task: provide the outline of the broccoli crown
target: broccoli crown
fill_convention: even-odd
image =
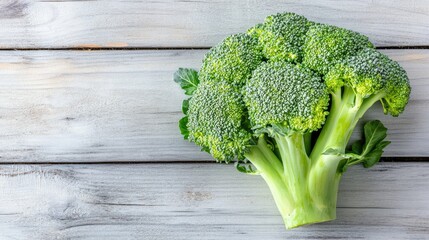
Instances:
[[[302,16],[294,13],[279,13],[279,14],[268,16],[263,24],[259,24],[248,30],[248,34],[257,38],[261,47],[264,56],[272,61],[283,61],[300,62],[302,55],[302,49],[305,39],[306,32],[312,23]]]
[[[219,44],[208,52],[205,56],[199,75],[200,81],[208,81],[215,82],[224,81],[241,87],[250,76],[252,72],[262,61],[262,54],[259,49],[257,44],[257,40],[250,36],[245,34],[236,34],[226,38]]]
[[[369,41],[367,37],[356,32],[334,26],[323,24],[314,24],[309,29],[306,36],[303,50],[304,52],[303,64],[307,67],[321,74],[326,74],[333,65],[338,61],[353,55],[360,50],[368,47],[372,48],[374,46]]]
[[[219,82],[215,83],[209,82],[203,82],[198,85],[198,89],[194,93],[189,102],[188,117],[187,127],[189,132],[189,140],[193,141],[211,154],[216,160],[228,162],[236,157],[243,158],[244,151],[248,144],[251,138],[251,134],[246,129],[245,122],[243,122],[245,114],[244,104],[241,95],[237,92],[235,88],[228,83],[224,82]]]
[[[365,48],[355,55],[341,61],[332,68],[325,77],[326,84],[331,91],[334,91],[340,87],[346,85],[352,88],[356,94],[361,95],[364,99],[374,94],[382,94],[382,101],[385,113],[389,113],[394,116],[399,115],[404,109],[408,101],[411,89],[407,75],[404,69],[396,62],[374,49],[369,48]]]
[[[285,62],[268,62],[260,65],[253,73],[251,78],[244,87],[244,100],[249,112],[249,117],[252,123],[257,126],[264,127],[271,125],[279,125],[294,131],[305,132],[310,132],[319,129],[325,120],[329,103],[329,96],[325,85],[320,77],[310,70],[302,67]]]
[[[191,98],[184,101],[184,112],[187,116],[180,121],[181,130],[185,137],[199,145],[216,159],[227,162],[237,157],[241,159],[257,137],[261,130],[280,130],[284,132],[306,133],[319,130],[325,122],[328,112],[340,115],[348,112],[333,113],[328,110],[331,101],[329,95],[345,85],[349,86],[354,90],[350,93],[359,94],[359,100],[379,95],[386,113],[396,116],[403,111],[410,95],[410,87],[405,71],[396,63],[374,49],[367,37],[352,31],[329,25],[310,22],[305,17],[292,13],[282,13],[267,17],[264,22],[250,29],[247,34],[239,33],[226,38],[206,54],[200,72],[180,70],[176,80]],[[355,116],[349,116],[351,123]],[[373,101],[368,101],[365,107]]]

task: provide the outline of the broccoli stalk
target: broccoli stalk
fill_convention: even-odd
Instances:
[[[379,161],[384,149],[391,142],[385,141],[387,130],[379,120],[369,121],[363,127],[364,139],[350,145],[349,140],[360,119],[370,107],[380,100],[386,113],[396,116],[402,113],[409,99],[410,87],[406,72],[395,62],[373,48],[367,37],[355,32],[333,26],[311,22],[301,16],[291,13],[284,13],[267,17],[263,24],[258,24],[245,34],[236,34],[228,37],[206,54],[200,72],[190,69],[179,69],[174,77],[189,98],[183,101],[182,111],[185,115],[179,122],[179,127],[184,138],[200,146],[218,161],[228,163],[235,160],[237,169],[241,172],[261,175],[270,189],[287,228],[335,219],[338,187],[341,177],[348,167],[360,163],[365,167],[371,167]]]
[[[320,194],[314,194],[313,187],[328,185],[329,182],[338,183],[341,175],[337,171],[337,166],[313,166],[311,160],[306,154],[303,135],[299,133],[295,133],[289,136],[279,134],[275,134],[275,141],[279,149],[280,155],[280,160],[276,155],[268,146],[264,135],[259,136],[257,144],[251,147],[245,156],[258,170],[258,172],[268,185],[273,196],[275,202],[283,218],[286,228],[293,228],[302,225],[333,220],[336,216],[336,204],[338,184],[334,184]],[[318,181],[312,182],[311,175],[318,176]],[[326,176],[320,176],[323,172]],[[333,173],[328,173],[330,169]]]

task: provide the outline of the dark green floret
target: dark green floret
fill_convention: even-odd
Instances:
[[[358,106],[363,104],[366,108],[365,111],[375,102],[381,100],[385,113],[389,113],[393,116],[398,116],[404,109],[408,102],[411,88],[409,82],[406,72],[399,64],[383,54],[374,49],[367,48],[362,50],[355,55],[345,59],[333,67],[329,73],[325,77],[327,86],[329,87],[330,91],[334,93],[344,86],[352,88],[356,97],[355,101]]]
[[[250,120],[257,126],[264,127],[274,124],[279,125],[292,130],[304,133],[314,131],[320,128],[325,120],[329,103],[329,97],[325,85],[317,74],[308,69],[285,62],[270,62],[261,64],[254,72],[252,76],[245,86],[244,91],[244,100],[248,108]]]
[[[248,34],[257,38],[262,49],[264,56],[271,61],[281,61],[300,62],[302,57],[302,49],[304,44],[306,32],[312,23],[302,16],[292,13],[279,13],[279,14],[268,16],[263,24],[259,24],[248,30]]]
[[[194,142],[198,145],[208,150],[213,157],[219,161],[228,162],[233,159],[242,157],[251,137],[250,133],[243,126],[243,121],[245,114],[244,104],[239,93],[236,90],[236,89],[227,83],[223,82],[211,83],[213,82],[202,82],[192,97],[189,102],[187,128],[189,132],[189,140]]]
[[[200,81],[218,82],[223,81],[238,86],[242,86],[251,75],[252,71],[262,62],[262,54],[258,46],[257,40],[246,34],[236,34],[228,37],[215,47],[210,50],[204,57],[203,64],[199,73]]]
[[[321,74],[326,74],[333,65],[338,61],[356,54],[356,52],[364,48],[373,47],[372,43],[368,39],[367,37],[356,32],[334,26],[323,24],[314,24],[309,28],[304,45],[304,52],[303,65]]]

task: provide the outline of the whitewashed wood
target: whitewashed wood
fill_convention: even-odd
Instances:
[[[88,1],[74,0],[1,0],[0,5],[0,48],[107,47],[189,47],[212,46],[229,34],[245,31],[254,24],[262,21],[268,15],[279,12],[289,11],[304,15],[311,20],[340,26],[364,33],[378,46],[405,45],[429,45],[429,5],[426,0],[394,1],[349,0],[345,1],[316,0],[294,1],[257,0],[237,1],[220,0],[216,1],[203,0],[199,1],[171,0],[145,1],[111,0],[94,0]]]
[[[208,164],[176,164],[52,165],[0,165],[0,239],[184,239],[233,239],[338,239],[348,238],[353,239],[429,239],[429,190],[427,186],[429,179],[427,163],[382,163],[369,170],[359,167],[351,168],[345,175],[340,188],[338,207],[337,220],[327,223],[314,225],[286,231],[266,185],[260,177],[247,175],[237,172],[232,165]]]
[[[202,57],[205,51],[166,50],[159,51],[24,51],[0,52],[0,162],[94,162],[117,161],[174,161],[211,160],[210,156],[199,151],[198,147],[182,139],[178,131],[177,122],[181,117],[181,102],[185,96],[172,79],[173,72],[180,66],[198,68]],[[389,128],[389,139],[393,142],[384,156],[429,156],[427,141],[429,137],[429,127],[426,123],[429,116],[427,111],[429,84],[429,50],[390,50],[384,52],[400,62],[409,73],[413,89],[411,101],[405,113],[398,118],[383,115],[379,107],[372,110],[366,119],[380,118]]]

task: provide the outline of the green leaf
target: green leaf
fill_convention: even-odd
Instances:
[[[347,166],[348,160],[349,159],[342,159],[339,163],[337,167],[337,172],[341,174],[345,172],[346,172],[348,165]]]
[[[188,139],[189,135],[189,131],[187,127],[188,119],[188,117],[186,116],[184,117],[183,118],[179,120],[179,128],[181,133],[184,137],[184,139]]]
[[[182,105],[182,111],[186,116],[188,111],[189,106],[189,102],[190,98],[188,99],[183,100]]]
[[[356,154],[361,154],[363,150],[363,145],[362,141],[359,140],[352,144],[352,152]]]
[[[391,143],[388,141],[383,141],[387,135],[387,129],[379,120],[375,120],[366,123],[364,127],[365,143],[362,154],[363,164],[365,168],[371,167],[377,163],[380,159],[383,153],[383,149]]]
[[[383,141],[379,143],[378,143],[374,149],[370,152],[364,156],[363,166],[366,168],[372,167],[374,165],[379,162],[380,159],[383,153],[383,149],[388,145],[390,144],[390,141]]]
[[[362,162],[364,167],[367,168],[371,167],[377,163],[380,159],[383,152],[384,151],[373,151],[369,153],[363,158],[363,162]]]
[[[385,128],[383,124],[378,120],[374,120],[366,123],[364,127],[365,142],[364,149],[369,152],[376,148],[376,145],[386,138],[387,134],[387,128]]]
[[[192,69],[186,68],[179,68],[174,74],[174,81],[179,84],[182,89],[185,90],[185,94],[188,95],[192,95],[197,88],[199,81],[198,76],[198,72]]]
[[[355,142],[352,146],[352,151],[345,155],[355,155],[349,159],[346,166],[350,166],[358,163],[362,163],[365,168],[371,167],[377,163],[380,159],[383,153],[383,149],[391,143],[388,141],[384,141],[387,135],[387,129],[378,119],[373,121],[367,122],[364,126],[364,132],[365,142],[359,141]]]
[[[252,175],[258,175],[260,174],[258,170],[254,169],[251,164],[244,164],[239,162],[235,162],[235,164],[234,164],[237,170],[240,172]]]

